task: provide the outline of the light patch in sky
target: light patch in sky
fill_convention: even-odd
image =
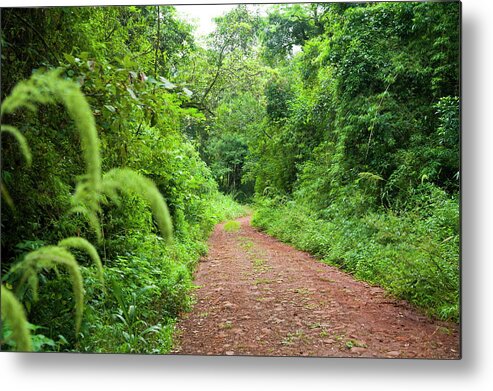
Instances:
[[[203,5],[197,4],[199,5],[174,5],[177,11],[178,17],[188,22],[197,27],[194,33],[195,37],[198,41],[202,41],[207,35],[213,32],[216,26],[213,18],[224,15],[239,5],[240,4],[227,4]],[[247,9],[252,12],[258,12],[261,17],[267,15],[267,9],[271,7],[271,4],[247,4]]]
[[[195,33],[196,38],[204,37],[212,32],[215,28],[215,24],[212,19],[216,17],[221,16],[228,12],[237,6],[236,4],[223,4],[219,5],[175,5],[179,17],[197,26]]]

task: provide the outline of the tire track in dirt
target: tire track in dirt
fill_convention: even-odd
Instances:
[[[345,357],[420,358],[459,359],[459,332],[457,324],[431,320],[404,302],[389,297],[382,289],[354,279],[338,269],[321,263],[311,256],[258,231],[250,226],[250,216],[236,220],[242,224],[238,232],[225,232],[222,224],[217,225],[209,240],[209,254],[199,262],[195,276],[197,301],[191,313],[184,314],[178,325],[178,341],[174,354]]]

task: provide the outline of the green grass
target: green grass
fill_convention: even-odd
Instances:
[[[269,284],[273,283],[273,280],[264,278],[259,278],[254,281],[255,286],[256,285]]]
[[[303,331],[304,330],[298,330],[294,333],[288,333],[283,339],[281,342],[282,345],[289,346],[295,344],[296,342],[303,341],[306,337]]]
[[[229,232],[236,232],[240,230],[241,225],[239,222],[235,221],[227,221],[224,225],[224,231]]]
[[[253,241],[247,238],[239,236],[240,244],[245,250],[249,251],[253,249],[254,245]]]
[[[235,201],[231,196],[220,193],[217,193],[209,203],[209,213],[213,215],[215,223],[222,221],[235,219],[239,217],[244,216],[250,213],[250,209],[246,206],[240,204]]]
[[[282,240],[319,257],[322,261],[340,268],[352,274],[357,278],[382,287],[395,296],[406,300],[438,319],[457,321],[459,314],[459,238],[455,226],[458,220],[458,205],[444,203],[426,214],[415,210],[397,215],[389,211],[380,213],[370,212],[361,217],[348,217],[338,216],[330,220],[317,218],[315,214],[293,202],[289,202],[281,205],[259,205],[252,220],[253,225]]]

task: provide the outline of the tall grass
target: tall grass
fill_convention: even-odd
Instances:
[[[352,274],[357,278],[382,287],[395,296],[406,300],[424,310],[427,314],[445,320],[457,321],[459,316],[459,247],[458,224],[458,206],[454,203],[444,210],[437,209],[426,218],[415,212],[408,212],[397,216],[389,211],[385,213],[369,213],[360,218],[339,216],[331,220],[319,219],[316,213],[293,202],[273,205],[271,201],[263,201],[256,210],[252,222],[256,226],[285,242],[293,244],[297,248],[311,253],[319,257],[321,261],[338,267]],[[451,229],[451,225],[457,225],[457,230]],[[457,212],[450,215],[450,209]]]

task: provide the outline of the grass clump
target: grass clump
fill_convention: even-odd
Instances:
[[[240,230],[241,224],[237,221],[227,221],[224,225],[224,231],[229,232],[236,232]]]
[[[388,211],[382,213],[370,212],[361,216],[353,216],[335,215],[329,220],[320,217],[315,213],[293,201],[278,205],[259,206],[252,221],[253,225],[280,239],[321,258],[323,262],[336,266],[352,274],[357,278],[382,287],[397,297],[406,300],[424,310],[430,315],[445,320],[457,321],[459,316],[459,260],[458,211],[457,204],[449,200],[436,198],[434,202],[439,205],[434,208],[418,206],[412,210],[398,214]]]

